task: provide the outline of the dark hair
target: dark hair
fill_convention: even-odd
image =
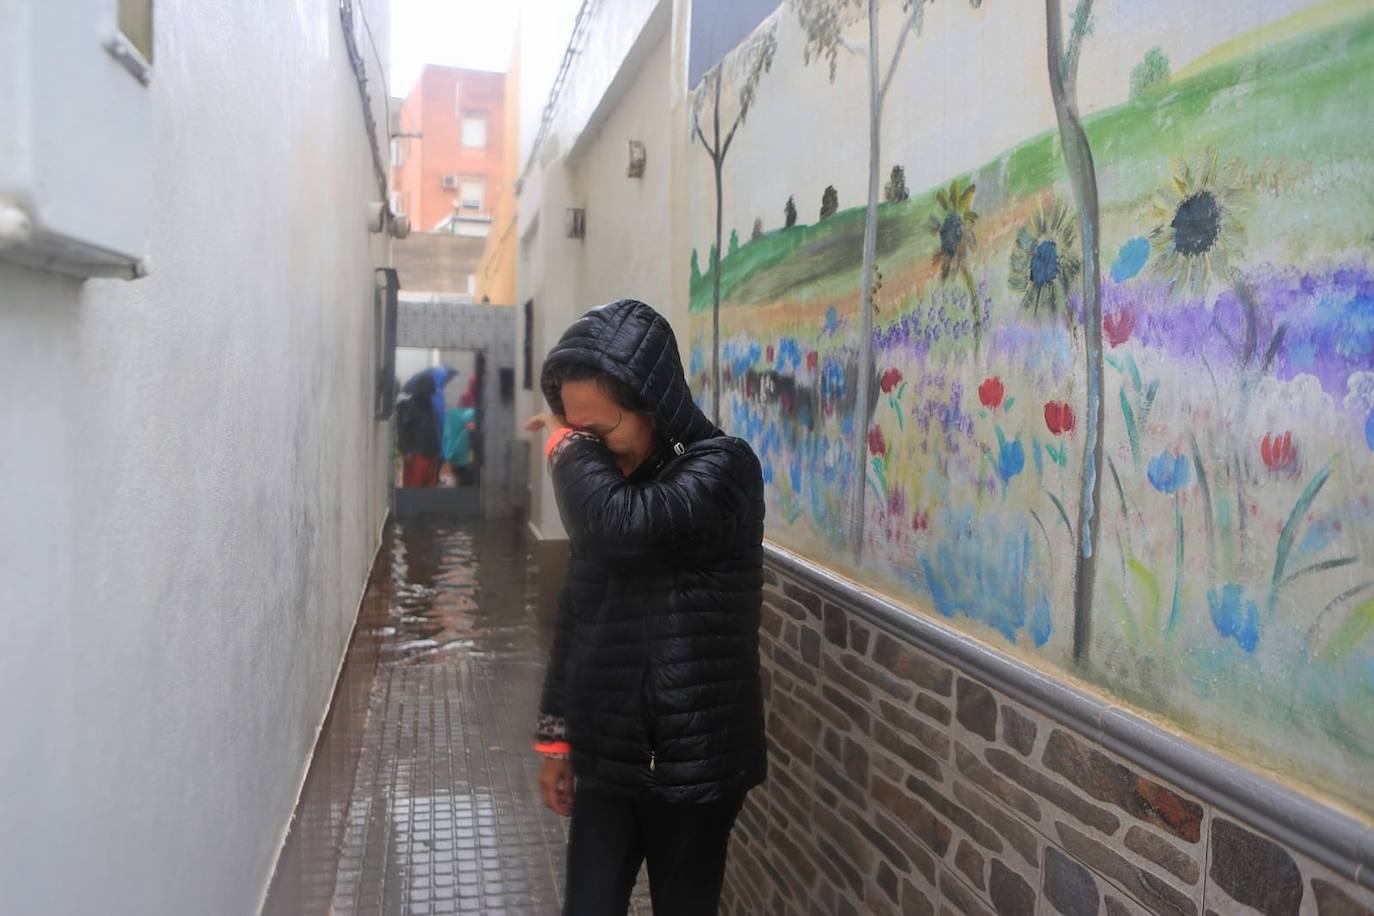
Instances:
[[[564,383],[589,381],[593,382],[623,410],[645,413],[649,412],[635,390],[629,385],[598,367],[574,361],[556,363],[547,367],[542,374],[541,385],[553,410],[561,414],[563,410],[560,392]]]

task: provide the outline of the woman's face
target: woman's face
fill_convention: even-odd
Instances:
[[[655,442],[654,422],[650,415],[621,407],[595,380],[565,382],[560,389],[566,421],[572,428],[588,432],[600,438],[614,457],[623,474],[630,475],[653,454]]]

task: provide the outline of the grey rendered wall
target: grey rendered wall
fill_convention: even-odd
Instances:
[[[388,243],[366,230],[366,203],[378,197],[356,83],[346,54],[338,4],[159,3],[149,147],[155,157],[149,277],[138,281],[73,281],[0,265],[0,601],[6,633],[0,644],[0,909],[9,914],[247,914],[256,912],[296,797],[350,632],[385,512],[386,436],[373,419],[373,269],[388,262]],[[387,47],[387,5],[379,0],[358,2],[383,53]]]

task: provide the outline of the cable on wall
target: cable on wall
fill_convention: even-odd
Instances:
[[[375,178],[378,184],[379,196],[386,220],[395,216],[390,207],[387,175],[378,146],[377,127],[367,86],[366,64],[359,49],[353,25],[353,0],[340,0],[339,6],[341,23],[349,60],[358,88],[362,105],[365,130],[368,136]],[[371,32],[364,16],[363,21],[370,38]],[[375,41],[372,47],[376,55]]]

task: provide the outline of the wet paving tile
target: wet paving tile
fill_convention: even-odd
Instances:
[[[422,518],[391,527],[374,571],[352,646],[263,914],[406,914],[459,913],[556,914],[561,910],[567,823],[541,806],[538,785],[540,761],[528,748],[551,633],[537,622],[532,561],[521,526],[510,523],[450,523]],[[643,874],[630,913],[650,914]]]

